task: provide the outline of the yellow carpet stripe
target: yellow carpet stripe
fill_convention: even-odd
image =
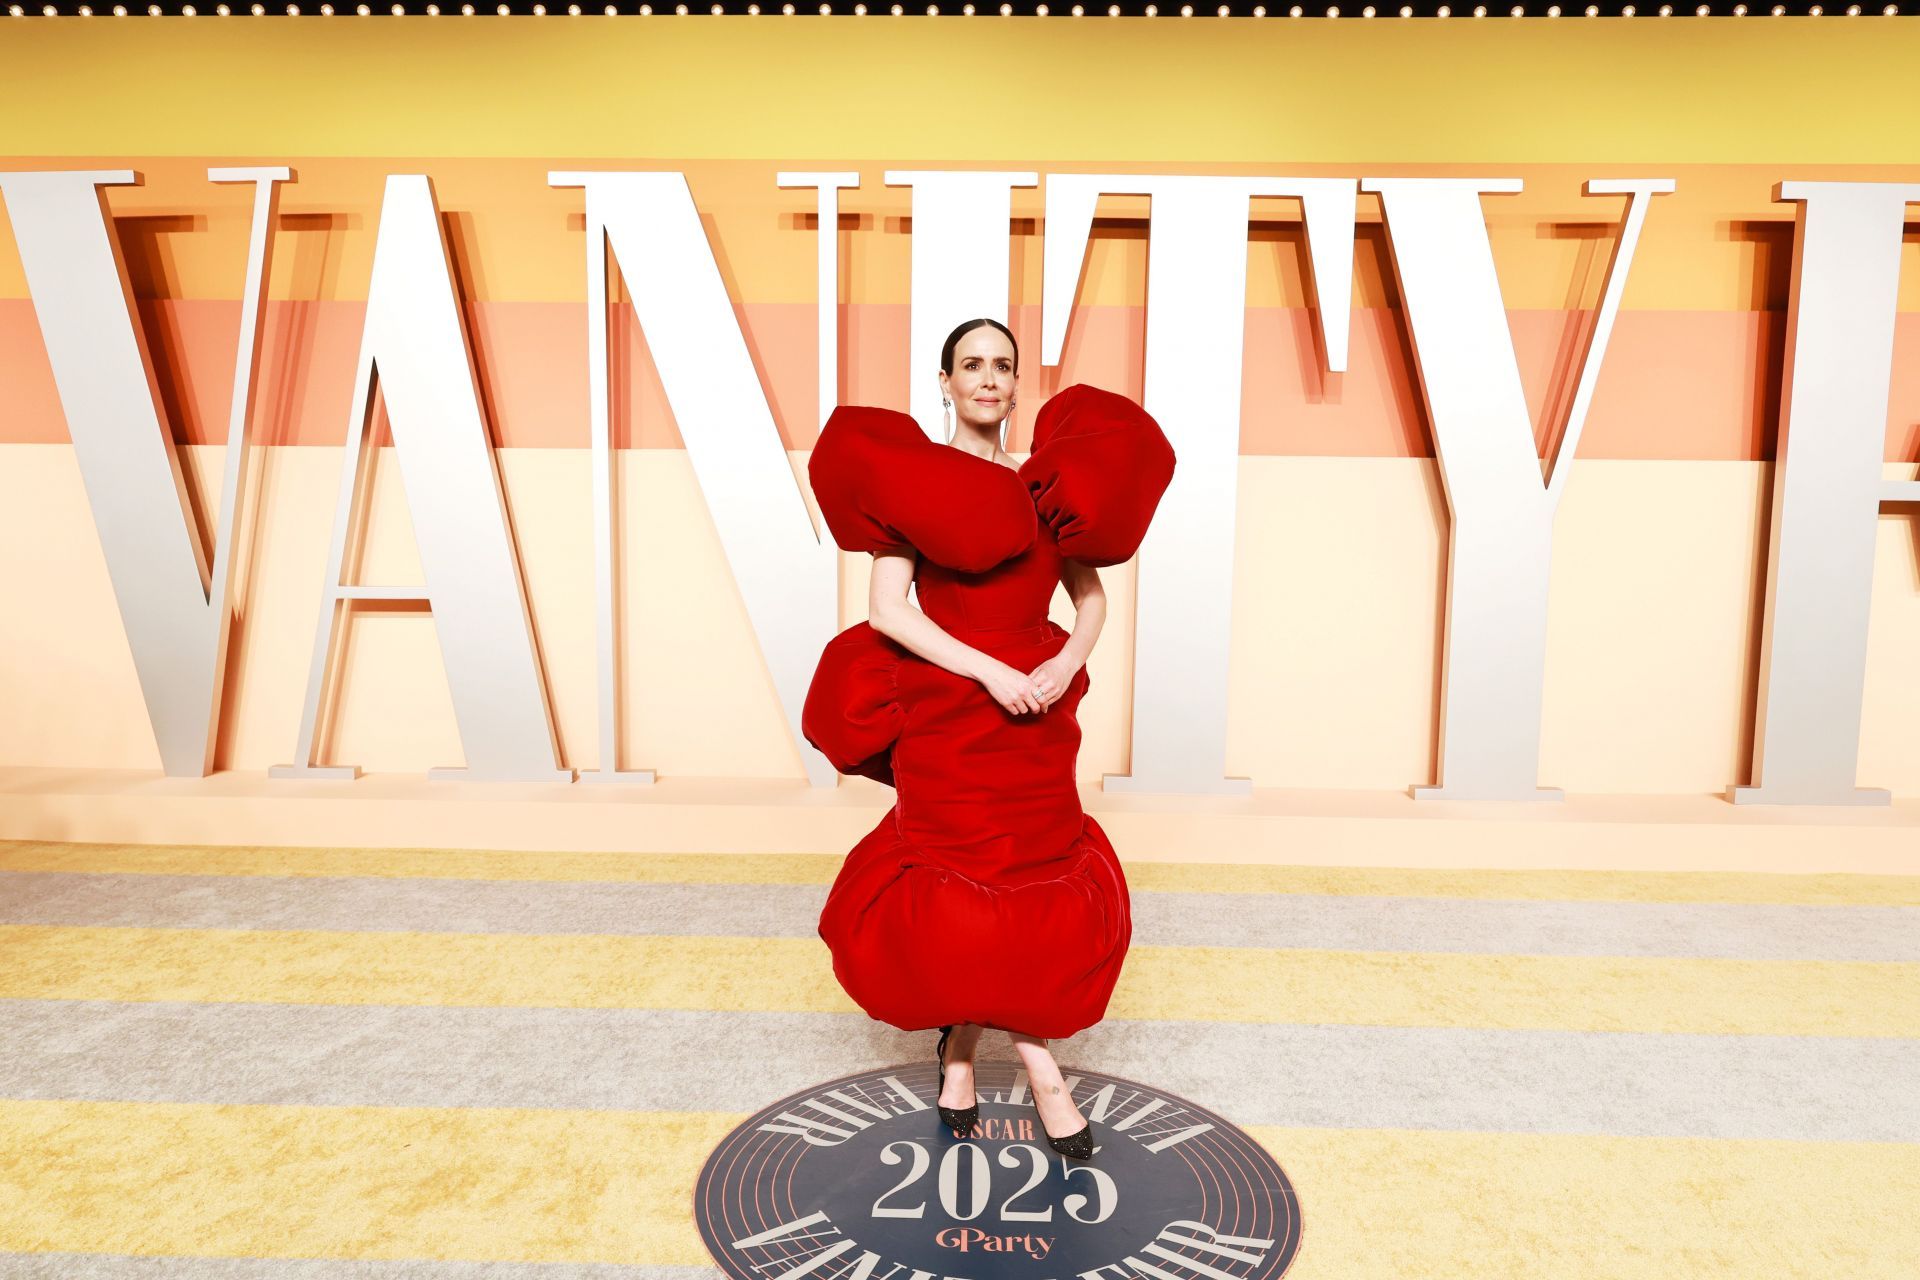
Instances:
[[[1920,1243],[1920,1145],[1394,1131],[1310,1130],[1251,1126],[1249,1132],[1274,1154],[1301,1194],[1304,1246],[1286,1280],[1378,1280],[1387,1276],[1433,1280],[1675,1280],[1690,1277],[1911,1280]]]
[[[347,848],[293,848],[0,842],[0,870],[140,874],[556,881],[569,882],[830,884],[843,857],[825,854],[650,854]],[[1914,893],[1920,900],[1920,878],[1915,878]]]
[[[708,1261],[689,1217],[692,1188],[703,1159],[743,1115],[704,1113],[262,1106],[78,1102],[0,1102],[0,1249],[165,1255],[698,1264]],[[1280,1160],[1302,1197],[1306,1244],[1288,1280],[1611,1277],[1615,1280],[1669,1280],[1684,1275],[1908,1279],[1920,1236],[1920,1145],[1300,1129],[1259,1127],[1250,1130]]]
[[[743,1117],[722,1114],[494,1109],[438,1109],[0,1101],[0,1250],[278,1257],[413,1258],[441,1260],[708,1263],[689,1214],[694,1184],[704,1158]]]
[[[830,884],[843,860],[839,854],[645,854],[349,848],[299,848],[0,842],[0,870],[87,873],[681,883]],[[1269,866],[1135,861],[1125,867],[1130,886],[1138,891],[1358,895],[1494,899],[1827,905],[1920,906],[1920,876],[1407,869]]]
[[[1139,947],[1131,951],[1109,1015],[1118,1018],[1405,1026],[1910,1038],[1920,1034],[1920,964],[1762,961],[1691,958],[1610,958]]]
[[[0,929],[0,998],[35,999],[852,1012],[819,940],[691,937],[382,933],[9,926]],[[1133,949],[1108,1014],[1118,1019],[1920,1038],[1920,964],[1716,959],[1468,955],[1142,946]]]

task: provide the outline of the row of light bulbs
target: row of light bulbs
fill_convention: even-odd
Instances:
[[[1649,13],[1665,18],[1675,14],[1675,6],[1663,3]],[[1729,12],[1734,17],[1745,17],[1751,12],[1747,3],[1736,3]],[[92,17],[96,13],[90,4],[81,4],[73,10],[73,16]],[[114,4],[107,12],[116,17],[128,17],[130,10],[125,4]],[[1563,16],[1562,6],[1552,3],[1542,11],[1549,19]],[[337,8],[331,3],[320,3],[315,11],[322,16],[334,16]],[[233,8],[221,2],[210,11],[219,17],[231,16]],[[1362,18],[1372,19],[1380,13],[1371,3],[1357,11]],[[456,11],[463,16],[474,16],[478,11],[473,3],[462,3]],[[427,3],[422,11],[427,16],[440,16],[443,8],[437,3]],[[1476,5],[1467,13],[1483,19],[1491,13],[1487,5]],[[16,19],[27,15],[26,7],[10,3],[8,14]],[[46,17],[62,16],[58,6],[46,3],[40,11]],[[263,16],[269,11],[264,3],[252,3],[248,11],[254,16]],[[1287,16],[1301,19],[1307,12],[1301,4],[1288,7]],[[853,4],[850,12],[857,17],[869,14],[868,5],[862,2]],[[373,7],[363,2],[352,9],[357,16],[371,16]],[[1268,17],[1266,5],[1255,5],[1249,12],[1254,19]],[[1087,8],[1077,2],[1066,11],[1073,17],[1084,17]],[[1441,19],[1455,16],[1450,5],[1440,5],[1434,14]],[[198,7],[188,3],[179,9],[183,17],[199,16]],[[1695,6],[1694,16],[1710,17],[1713,9],[1705,3]],[[1767,12],[1776,18],[1788,14],[1786,5],[1774,4]],[[1183,3],[1177,11],[1182,18],[1195,16],[1195,6]],[[405,16],[409,11],[405,5],[395,2],[389,9],[393,16]],[[1855,2],[1844,9],[1845,16],[1860,16],[1864,8]],[[544,3],[535,3],[530,10],[534,16],[545,16],[550,12]],[[575,2],[563,10],[568,16],[581,16],[585,10]],[[1620,8],[1620,17],[1638,16],[1637,6],[1628,4]],[[794,3],[782,3],[778,12],[791,17],[798,11]],[[1816,2],[1805,11],[1808,16],[1824,16],[1825,8]],[[1513,5],[1508,12],[1511,17],[1527,17],[1525,5]],[[166,13],[160,5],[149,4],[145,13],[158,18]],[[284,10],[291,17],[303,13],[299,3],[287,3]],[[1335,19],[1343,15],[1340,6],[1327,6],[1324,16]],[[974,3],[964,3],[958,12],[972,17],[978,11]],[[648,17],[655,12],[651,3],[639,4],[637,14]],[[1587,5],[1582,12],[1589,18],[1601,16],[1598,5]],[[672,13],[684,17],[691,11],[686,3],[675,4]],[[1000,16],[1012,16],[1014,6],[1004,2],[997,7]],[[1416,16],[1412,6],[1401,6],[1397,12],[1402,19]],[[750,2],[745,13],[756,17],[762,13],[762,5]],[[828,17],[835,11],[830,3],[819,3],[817,12]],[[1897,4],[1886,4],[1880,12],[1886,16],[1898,16]],[[512,6],[502,3],[494,9],[501,16],[512,16]],[[1148,4],[1143,11],[1146,17],[1160,16],[1157,4]],[[1049,4],[1036,5],[1034,16],[1050,16]],[[606,4],[603,11],[608,16],[617,16],[621,11],[618,5]],[[889,7],[891,16],[903,16],[906,7],[897,3]],[[1222,18],[1234,16],[1229,5],[1220,5],[1216,12]],[[709,11],[717,17],[727,12],[722,4],[713,3]],[[1107,16],[1122,17],[1120,5],[1108,5]],[[937,4],[927,4],[925,13],[937,17],[941,11]]]

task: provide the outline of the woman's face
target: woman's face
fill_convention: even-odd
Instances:
[[[1016,389],[1013,346],[1006,336],[991,326],[981,325],[963,335],[955,345],[952,372],[941,374],[942,392],[952,400],[957,421],[995,430],[1008,413],[1008,407]]]

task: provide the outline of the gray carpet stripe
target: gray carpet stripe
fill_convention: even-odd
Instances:
[[[0,872],[0,924],[242,929],[814,937],[825,885],[664,884]],[[1717,957],[1774,960],[1920,961],[1920,908],[1898,907],[1442,899],[1325,895],[1223,895],[1140,892],[1134,896],[1136,944],[1580,956]]]
[[[28,1099],[313,1105],[755,1111],[769,1101],[852,1071],[927,1058],[936,1037],[905,1034],[857,1015],[667,1011],[0,1001],[0,1096]],[[1061,1061],[1156,1083],[1246,1125],[1842,1141],[1920,1142],[1920,1041],[1903,1040],[1108,1021],[1056,1045]],[[989,1033],[984,1057],[1012,1059],[1005,1038]]]
[[[600,1264],[481,1262],[420,1260],[275,1259],[147,1256],[83,1253],[0,1254],[0,1278],[7,1280],[324,1280],[719,1280],[724,1275],[716,1267]]]

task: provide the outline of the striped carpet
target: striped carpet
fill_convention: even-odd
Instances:
[[[690,1220],[691,1189],[705,1154],[749,1112],[827,1078],[930,1054],[933,1038],[870,1024],[839,992],[813,928],[836,858],[200,848],[0,843],[0,1277],[295,1279],[697,1280],[714,1275]],[[1920,877],[1391,871],[1135,864],[1136,941],[1107,1022],[1056,1046],[1063,1063],[1145,1080],[1228,1116],[1272,1150],[1300,1192],[1307,1232],[1289,1279],[1916,1277],[1920,1256]]]

